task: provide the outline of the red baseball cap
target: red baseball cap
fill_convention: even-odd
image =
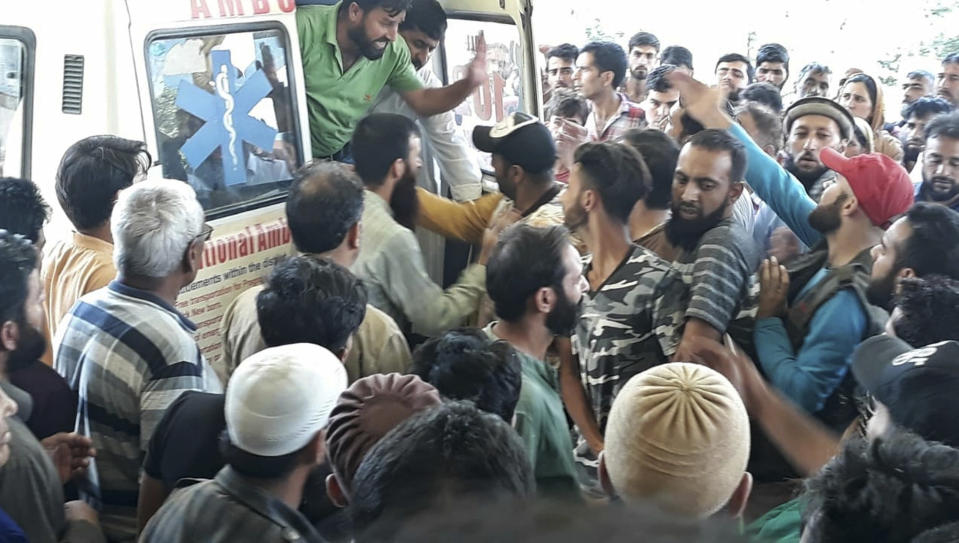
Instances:
[[[831,148],[823,148],[820,153],[820,159],[826,167],[840,174],[846,179],[861,207],[874,225],[886,229],[896,217],[906,212],[914,204],[914,187],[905,169],[892,159],[879,153],[865,154],[849,158]]]

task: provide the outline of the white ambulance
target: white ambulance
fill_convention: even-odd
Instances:
[[[72,229],[56,202],[54,179],[59,159],[71,144],[93,134],[110,134],[145,141],[155,163],[149,175],[188,182],[195,188],[215,231],[204,252],[203,268],[196,281],[181,292],[177,307],[199,325],[197,339],[206,357],[221,371],[219,322],[224,309],[238,293],[260,282],[278,259],[292,252],[282,206],[292,171],[309,159],[310,136],[293,0],[54,0],[46,2],[7,2],[0,26],[0,175],[34,179],[55,211],[45,233],[49,241],[67,237]],[[535,47],[531,36],[531,0],[441,0],[450,18],[445,42],[434,57],[434,71],[449,83],[472,57],[470,38],[483,31],[489,46],[490,81],[456,110],[457,121],[465,132],[478,123],[491,124],[516,109],[536,114],[541,106]],[[445,192],[442,180],[435,180],[436,190]],[[334,3],[322,0],[299,1],[303,3]]]

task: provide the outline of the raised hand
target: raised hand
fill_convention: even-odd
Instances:
[[[780,265],[775,256],[762,262],[760,273],[760,284],[761,288],[758,305],[757,318],[764,318],[781,316],[785,314],[787,309],[787,298],[789,287],[789,275],[785,267]]]

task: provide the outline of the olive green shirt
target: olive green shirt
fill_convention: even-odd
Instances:
[[[296,18],[306,90],[313,157],[328,157],[341,150],[349,141],[358,121],[367,112],[382,89],[387,85],[400,94],[424,88],[412,65],[408,46],[399,38],[388,45],[381,58],[372,61],[362,56],[345,72],[336,34],[340,2],[332,6],[306,6],[297,8]]]
[[[559,390],[558,373],[545,362],[516,349],[521,362],[521,384],[520,395],[515,408],[513,426],[524,444],[533,469],[539,493],[551,498],[572,499],[577,501],[580,497],[577,482],[572,440]],[[493,342],[501,339],[493,331],[494,321],[483,330]]]

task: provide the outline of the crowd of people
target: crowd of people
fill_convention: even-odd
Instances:
[[[436,0],[345,0],[334,6],[303,6],[297,11],[314,159],[294,173],[284,209],[296,253],[277,264],[263,283],[236,296],[220,325],[225,363],[219,375],[199,351],[195,324],[176,309],[178,295],[197,278],[204,246],[214,233],[192,188],[184,182],[144,178],[153,161],[144,143],[111,136],[88,137],[66,150],[56,176],[57,203],[74,227],[73,236],[45,247],[44,226],[52,210],[31,180],[0,178],[0,541],[60,542],[295,541],[636,541],[952,541],[959,538],[959,428],[947,414],[959,400],[959,208],[959,51],[943,58],[942,73],[910,72],[899,122],[887,122],[881,84],[854,68],[833,88],[830,66],[810,61],[791,82],[790,54],[781,44],[762,45],[755,59],[736,53],[719,56],[708,84],[694,79],[691,52],[640,31],[624,47],[607,41],[545,48],[545,120],[521,112],[473,130],[467,146],[450,112],[487,77],[482,38],[462,80],[442,88],[429,59],[444,38],[447,17]],[[444,289],[426,271],[417,228],[474,245],[473,261]],[[454,200],[417,187],[427,147],[448,179]],[[498,192],[482,195],[473,148],[490,155]]]

